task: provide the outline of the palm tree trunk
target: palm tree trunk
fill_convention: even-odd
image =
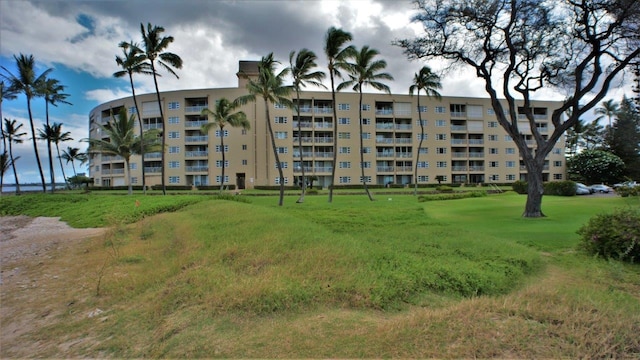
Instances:
[[[37,143],[34,124],[33,119],[30,103],[31,98],[27,95],[27,101],[28,113],[30,122],[30,126],[32,137],[32,141],[34,149],[36,160],[38,167],[41,180],[43,192],[47,193],[46,192],[46,183],[38,151],[37,147]]]
[[[52,194],[55,190],[55,177],[53,164],[51,144],[51,140],[49,136],[53,134],[46,134],[48,135],[46,139],[47,144],[47,148],[49,159],[50,174],[51,190]],[[50,131],[49,114],[49,103],[45,98],[45,102],[46,124],[47,128],[46,131]]]
[[[279,201],[278,205],[283,207],[284,189],[284,178],[283,173],[279,159],[279,157],[271,124],[269,110],[268,101],[265,97],[266,120],[271,142],[274,155],[279,175],[280,190],[279,193]]]
[[[333,190],[335,182],[336,171],[337,165],[338,143],[337,144],[338,136],[338,131],[337,108],[333,72],[329,69],[330,74],[332,94],[333,112],[333,123],[334,127],[333,132],[333,141],[334,145],[333,148],[334,152],[333,157],[333,162],[331,179],[331,183],[329,186],[329,193],[328,202],[331,203],[333,198]]]
[[[13,172],[14,172],[15,183],[16,189],[16,195],[20,195],[20,186],[17,173],[16,170],[15,163],[12,150],[12,144],[10,139],[8,146],[9,148],[9,153]]]
[[[220,191],[219,189],[220,196],[223,192],[224,185],[225,167],[225,163],[226,157],[225,159],[224,144],[224,135],[223,126],[221,126],[220,129],[220,136],[221,140],[220,140],[222,156],[222,164],[221,168],[222,168],[221,174],[220,185]]]
[[[144,139],[143,124],[139,109],[138,107],[132,75],[133,74],[129,73],[130,83],[132,90],[132,94],[138,120],[140,131],[140,150],[141,162],[142,178],[142,182],[143,194],[146,195],[146,178],[144,162],[144,153],[145,155],[144,146]]]
[[[296,108],[297,112],[298,128],[298,142],[300,154],[300,160],[302,176],[301,181],[302,182],[301,187],[301,194],[299,198],[295,203],[303,203],[304,201],[306,186],[305,170],[304,163],[303,151],[302,146],[301,125],[300,112],[300,104],[299,89],[296,89],[296,94],[297,104]]]
[[[128,182],[128,195],[132,195],[133,190],[132,189],[132,184],[130,175],[129,162],[129,160],[131,159],[127,158],[125,160],[125,170],[126,178]]]
[[[364,149],[363,138],[362,115],[362,100],[363,96],[362,91],[362,85],[360,85],[359,96],[359,127],[360,135],[360,160],[361,174],[363,187],[370,201],[374,201],[374,200],[367,186],[366,181],[364,170]]]
[[[66,188],[70,190],[71,189],[65,173],[64,168],[62,162],[62,160],[60,156],[59,146],[56,142],[56,148],[60,165],[62,174],[64,179]]]
[[[424,134],[424,125],[422,121],[421,113],[420,108],[419,94],[420,90],[418,88],[417,97],[417,105],[420,125],[421,127],[421,134],[417,151],[416,159],[416,163],[414,165],[414,196],[417,196],[418,182],[418,165],[420,157],[420,150],[422,146],[423,142]]]
[[[155,62],[151,61],[151,65],[153,74],[154,82],[160,114],[162,130],[161,153],[161,181],[162,191],[163,195],[166,195],[165,170],[165,159],[166,135],[166,129],[161,100],[158,86],[156,73],[154,63]]]

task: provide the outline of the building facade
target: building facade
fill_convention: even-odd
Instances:
[[[438,100],[421,95],[418,109],[417,96],[367,93],[363,95],[362,117],[365,177],[368,184],[417,184],[442,183],[509,183],[527,176],[516,145],[499,124],[488,98],[444,97]],[[224,185],[234,185],[240,189],[264,185],[278,185],[280,181],[265,118],[264,101],[260,98],[241,107],[252,124],[249,130],[226,126],[223,131],[214,128],[206,135],[199,129],[210,120],[200,114],[203,108],[214,108],[218,99],[225,98],[232,100],[246,94],[246,79],[239,77],[238,88],[230,88],[170,91],[161,93],[161,103],[165,120],[166,144],[165,181],[167,185],[220,185],[221,166],[225,167]],[[294,109],[277,104],[270,104],[270,119],[286,185],[295,185],[304,166],[305,176],[314,176],[314,184],[325,187],[331,183],[332,168],[336,167],[336,185],[361,184],[361,168],[359,148],[359,94],[342,92],[336,94],[336,104],[332,103],[330,91],[306,91],[300,94],[300,119]],[[93,153],[90,157],[90,174],[96,186],[121,186],[127,184],[124,159]],[[101,104],[90,112],[89,131],[91,138],[103,138],[99,124],[104,124],[124,106],[130,114],[135,114],[133,98],[128,97]],[[132,185],[141,185],[142,166],[146,167],[146,185],[161,184],[161,153],[146,153],[143,160],[138,156],[131,156],[130,168]],[[543,176],[545,181],[564,180],[566,171],[563,136],[549,155],[544,167]],[[144,129],[163,129],[156,94],[137,95]],[[562,104],[556,101],[534,101],[532,105],[537,128],[543,136],[552,132],[551,113]],[[520,130],[528,143],[535,148],[535,142],[526,118],[521,114]],[[255,62],[240,62],[240,70],[255,69]],[[423,145],[419,148],[421,133],[420,114],[424,128]],[[418,176],[414,180],[414,167],[419,155]],[[220,145],[220,136],[224,136],[224,149]],[[338,137],[334,138],[334,126],[338,128]],[[333,155],[337,150],[337,162],[333,164]],[[337,118],[332,117],[334,105],[337,111]],[[222,164],[222,150],[227,160]],[[136,120],[136,135],[140,131]]]

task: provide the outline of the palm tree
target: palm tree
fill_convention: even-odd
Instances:
[[[4,100],[13,100],[17,98],[18,92],[14,89],[10,88],[4,81],[5,80],[0,80],[0,121],[3,119],[2,114],[2,104]],[[6,145],[7,144],[3,143],[4,147],[4,149],[6,149]]]
[[[128,43],[123,41],[119,45],[123,53],[122,57],[116,55],[116,63],[123,69],[112,74],[114,77],[119,78],[127,75],[129,78],[135,108],[138,120],[141,142],[140,155],[142,159],[142,183],[143,193],[146,194],[146,177],[144,163],[144,149],[143,126],[142,119],[137,101],[133,79],[133,74],[153,75],[150,64],[146,62],[147,58],[137,43],[131,41]]]
[[[7,172],[11,164],[8,152],[5,149],[0,155],[0,195],[2,194],[3,190],[3,182],[5,173]]]
[[[201,126],[201,132],[207,134],[211,128],[218,128],[220,132],[220,150],[222,154],[222,160],[220,184],[220,194],[222,194],[224,185],[225,171],[225,164],[226,160],[224,146],[224,127],[228,125],[232,127],[241,127],[244,129],[250,129],[250,123],[245,113],[241,111],[233,112],[242,105],[236,101],[232,102],[225,98],[218,99],[218,101],[213,111],[205,107],[200,114],[207,115],[212,120]]]
[[[40,96],[43,96],[45,101],[46,126],[50,126],[49,117],[49,104],[56,106],[58,102],[72,105],[65,100],[69,95],[61,92],[64,90],[64,86],[59,84],[59,80],[48,78],[38,84],[37,90]],[[53,193],[55,186],[55,180],[51,144],[53,139],[49,138],[46,138],[48,154],[49,158],[50,176],[51,190]],[[66,183],[66,176],[65,181]]]
[[[33,55],[28,55],[20,54],[20,57],[14,56],[18,70],[18,76],[13,74],[2,65],[2,68],[9,76],[3,75],[9,82],[11,90],[22,93],[26,96],[33,147],[41,179],[43,192],[46,192],[46,183],[37,147],[37,138],[31,108],[31,100],[35,97],[39,96],[37,89],[40,83],[44,81],[46,77],[53,69],[49,68],[36,77],[35,72],[35,60]]]
[[[237,101],[244,104],[250,101],[256,101],[257,96],[262,97],[264,101],[267,126],[270,135],[271,143],[279,175],[280,191],[279,206],[283,206],[284,192],[284,177],[276,145],[273,131],[270,119],[269,107],[269,103],[279,103],[284,105],[291,106],[292,102],[288,99],[291,91],[291,86],[284,86],[284,78],[288,75],[289,69],[285,69],[276,75],[275,68],[276,64],[280,64],[273,57],[273,53],[269,53],[266,57],[263,57],[258,65],[258,77],[255,79],[248,79],[247,88],[249,94],[238,98]],[[245,73],[240,75],[249,78]]]
[[[165,162],[166,128],[157,80],[156,61],[158,65],[166,70],[171,74],[179,78],[172,68],[182,69],[182,60],[177,54],[164,51],[174,40],[173,36],[160,37],[165,30],[162,26],[153,26],[148,22],[146,31],[143,24],[141,23],[141,32],[143,40],[144,54],[149,62],[154,81],[161,121],[162,129],[161,162],[162,162],[161,173],[161,181],[163,194],[166,195],[165,172]]]
[[[16,194],[20,194],[20,187],[18,177],[15,166],[15,162],[20,158],[18,157],[13,157],[12,143],[19,144],[24,141],[20,138],[28,133],[24,132],[20,132],[23,125],[22,122],[18,124],[16,120],[10,120],[5,118],[4,121],[3,138],[7,138],[8,146],[10,163],[12,167],[14,174],[16,189]]]
[[[52,126],[53,132],[53,136],[50,141],[55,144],[61,170],[67,186],[69,189],[69,186],[62,162],[62,160],[59,148],[59,144],[62,142],[69,141],[73,140],[70,132],[62,132],[62,124],[54,123]]]
[[[74,176],[78,176],[75,168],[75,161],[79,161],[81,165],[82,164],[87,161],[87,154],[80,152],[80,149],[75,147],[67,147],[67,150],[63,150],[60,158],[66,160],[67,165],[71,161]]]
[[[602,115],[597,119],[599,119],[603,116],[607,116],[609,124],[609,131],[613,130],[612,129],[612,118],[618,114],[619,110],[619,104],[612,99],[610,99],[602,102],[602,106],[595,109],[594,113],[598,115]]]
[[[352,35],[349,33],[331,26],[328,30],[325,36],[324,51],[328,61],[328,68],[331,85],[334,124],[333,135],[334,146],[333,165],[331,179],[331,183],[329,187],[329,193],[328,202],[331,203],[333,196],[333,189],[335,182],[338,149],[337,145],[338,137],[336,93],[334,80],[334,76],[338,78],[342,78],[340,71],[346,69],[346,60],[355,53],[355,47],[351,45],[343,48],[344,44],[352,40]]]
[[[97,139],[93,138],[86,139],[89,144],[89,152],[100,153],[110,155],[121,156],[125,162],[125,172],[128,183],[128,194],[132,195],[132,185],[130,177],[129,163],[131,155],[138,153],[140,148],[140,138],[134,134],[135,126],[135,115],[127,116],[127,109],[121,108],[117,116],[115,116],[105,125],[99,125],[105,136],[107,136],[108,140]],[[145,151],[155,151],[158,143],[153,141],[157,136],[157,132],[153,129],[144,133],[145,141]]]
[[[420,106],[420,91],[424,90],[426,96],[441,99],[441,94],[436,90],[442,88],[439,76],[431,71],[430,67],[426,66],[423,66],[418,73],[414,74],[413,84],[410,86],[409,91],[410,95],[417,91],[417,105],[419,121],[421,129],[421,134],[416,158],[416,162],[414,165],[414,195],[417,195],[418,181],[418,166],[420,154],[420,150],[422,147],[424,135],[424,124],[422,118]]]
[[[295,109],[297,114],[298,128],[298,143],[300,154],[300,160],[302,175],[301,179],[302,185],[301,195],[296,203],[303,203],[306,188],[306,184],[303,153],[302,148],[301,123],[300,116],[300,90],[307,85],[312,85],[327,88],[320,82],[326,77],[323,71],[311,71],[318,65],[316,64],[317,56],[313,52],[303,47],[298,53],[296,57],[295,51],[291,51],[289,58],[290,65],[289,70],[293,79],[293,88],[296,93],[296,98]],[[336,122],[334,117],[334,124]],[[335,168],[335,162],[333,167]]]
[[[363,86],[368,85],[377,90],[383,91],[390,94],[390,88],[379,80],[394,80],[390,74],[383,72],[378,72],[386,68],[387,63],[383,60],[373,60],[379,53],[377,49],[372,49],[364,45],[360,51],[356,51],[353,57],[354,63],[347,64],[347,70],[349,79],[338,86],[338,91],[347,87],[352,86],[352,90],[359,92],[359,120],[360,142],[360,162],[362,183],[366,193],[372,202],[373,198],[366,184],[366,179],[364,173],[363,133],[362,122],[362,110]]]

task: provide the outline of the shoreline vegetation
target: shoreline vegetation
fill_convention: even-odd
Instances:
[[[279,208],[271,196],[222,195],[123,196],[100,192],[86,194],[61,192],[57,194],[28,194],[0,199],[0,215],[56,216],[76,228],[102,227],[104,232],[94,237],[53,243],[2,264],[2,357],[258,357],[439,357],[443,358],[494,357],[633,357],[640,353],[640,266],[590,257],[576,249],[580,238],[575,232],[594,215],[623,207],[640,207],[636,198],[606,197],[545,197],[546,219],[525,219],[520,216],[525,197],[511,192],[455,200],[419,202],[418,197],[397,193],[370,202],[365,194],[345,195],[338,192],[330,205],[324,196],[307,196],[303,205],[289,199]],[[19,323],[24,329],[13,333]]]

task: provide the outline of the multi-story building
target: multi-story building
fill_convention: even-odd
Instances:
[[[498,123],[489,98],[445,97],[438,99],[421,96],[418,109],[417,96],[367,93],[363,95],[362,115],[364,164],[366,181],[370,184],[420,184],[444,182],[457,183],[508,183],[526,177],[526,172],[515,143]],[[167,137],[165,173],[167,185],[216,185],[220,183],[221,166],[225,166],[225,184],[245,188],[261,185],[278,185],[280,180],[265,119],[264,101],[260,98],[241,107],[252,124],[249,130],[226,126],[222,132],[217,129],[205,134],[199,130],[209,119],[201,114],[202,109],[209,107],[213,109],[220,98],[234,99],[246,93],[246,79],[239,76],[238,87],[162,92],[161,97]],[[270,119],[286,185],[294,185],[304,166],[306,176],[315,176],[317,186],[330,185],[332,169],[336,167],[336,185],[361,183],[359,143],[359,97],[357,93],[338,92],[335,105],[328,91],[304,91],[300,98],[300,119],[293,109],[277,104],[270,104]],[[90,174],[97,186],[117,186],[126,184],[123,158],[95,154],[90,157]],[[135,115],[134,98],[128,97],[99,105],[90,112],[90,138],[104,137],[98,124],[104,124],[123,107]],[[142,166],[146,167],[146,185],[161,184],[161,153],[146,153],[143,160],[138,156],[132,156],[130,163],[132,184],[141,185]],[[144,129],[162,128],[156,94],[137,95]],[[545,182],[565,178],[564,137],[549,155],[543,174]],[[554,131],[549,115],[562,103],[555,101],[534,101],[532,105],[539,133],[544,134]],[[536,144],[527,121],[522,113],[520,129],[533,148]],[[250,77],[258,62],[240,61],[240,70]],[[424,129],[423,145],[419,148],[421,129],[418,111],[422,118]],[[414,167],[420,153],[417,179],[414,179]],[[220,136],[224,136],[224,149],[220,145]],[[332,117],[334,105],[337,111],[337,118]],[[334,165],[333,154],[337,151],[337,160]],[[337,140],[334,136],[335,125],[338,130]],[[222,151],[227,160],[222,164]]]

